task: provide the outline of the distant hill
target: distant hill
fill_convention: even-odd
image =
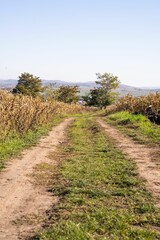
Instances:
[[[80,89],[80,94],[83,95],[89,92],[90,89],[92,89],[98,85],[94,84],[96,83],[91,81],[81,82],[70,82],[59,80],[42,80],[43,86],[44,86],[55,83],[55,87],[58,87],[62,85],[68,86],[66,85],[72,86],[77,85]],[[160,88],[139,88],[123,84],[120,84],[120,85],[117,90],[120,94],[120,96],[124,96],[129,93],[135,96],[147,95],[147,94],[151,93],[160,92]],[[0,80],[0,89],[11,89],[15,87],[16,85],[18,80],[13,79],[10,79],[6,80]]]
[[[9,89],[10,87],[10,89],[15,87],[17,83],[17,80],[13,79],[9,79],[5,80],[0,80],[0,89]]]
[[[128,94],[133,94],[131,95],[137,96],[148,95],[149,93],[153,93],[160,92],[160,88],[139,88],[135,87],[122,84],[121,83],[117,90],[120,94],[120,96],[124,96]]]

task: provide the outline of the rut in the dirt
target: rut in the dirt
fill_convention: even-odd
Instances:
[[[159,149],[155,148],[150,148],[147,146],[140,144],[136,143],[130,138],[126,136],[110,125],[106,123],[100,119],[96,120],[101,126],[104,130],[108,136],[115,140],[115,142],[119,149],[123,151],[126,155],[128,157],[136,162],[137,167],[139,175],[145,180],[146,180],[146,186],[149,191],[151,191],[156,198],[156,204],[159,208],[160,206],[160,162]]]
[[[8,163],[8,165],[4,171],[0,175],[0,240],[11,240],[24,239],[25,236],[37,230],[38,227],[40,227],[37,221],[45,212],[49,208],[59,200],[50,195],[44,188],[35,186],[31,180],[31,176],[33,172],[36,165],[44,162],[49,163],[51,162],[56,165],[56,163],[48,157],[49,153],[55,151],[57,145],[61,143],[65,140],[65,130],[74,119],[70,118],[65,120],[53,129],[48,136],[42,139],[38,145],[22,152],[22,157],[20,158],[14,159]],[[35,218],[33,222],[34,216]]]

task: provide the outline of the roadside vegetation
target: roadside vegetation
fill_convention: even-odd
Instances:
[[[141,114],[133,114],[127,111],[120,111],[122,112],[117,112],[106,116],[104,119],[109,123],[115,126],[120,130],[121,130],[129,136],[133,138],[133,140],[137,141],[140,143],[155,143],[159,144],[160,138],[160,126],[153,123],[148,120],[147,117]]]
[[[46,124],[54,118],[55,116],[67,113],[72,113],[79,112],[84,109],[83,107],[75,104],[67,104],[54,101],[44,101],[39,98],[33,98],[30,96],[18,95],[14,96],[13,94],[3,91],[0,91],[0,98],[1,102],[0,107],[0,114],[1,118],[0,125],[0,141],[11,135],[17,134],[22,135],[26,134],[28,130],[34,130],[37,126],[41,126]]]
[[[32,144],[41,136],[49,131],[54,124],[58,123],[62,119],[65,114],[70,114],[83,111],[84,107],[74,104],[66,104],[62,102],[58,102],[49,100],[44,101],[38,97],[34,98],[31,96],[25,96],[20,94],[16,95],[0,90],[0,114],[1,118],[0,123],[0,170],[4,165],[5,160],[20,152],[23,148]]]
[[[159,144],[160,138],[160,93],[153,93],[146,96],[135,97],[131,95],[127,95],[121,98],[113,105],[107,106],[105,110],[104,110],[102,114],[107,122],[115,126],[120,130],[121,130],[132,138],[140,143],[151,143],[149,144],[155,143]]]
[[[147,240],[160,239],[160,212],[154,205],[154,201],[150,194],[145,189],[144,183],[138,178],[135,164],[124,157],[124,156],[110,141],[102,131],[95,123],[92,117],[84,116],[77,118],[72,127],[68,132],[68,138],[69,142],[60,147],[58,154],[59,165],[56,170],[53,170],[52,183],[50,190],[54,196],[59,196],[59,203],[55,205],[49,215],[48,223],[46,223],[47,229],[38,234],[34,239],[43,240],[89,240],[93,239],[98,240],[139,240]]]
[[[116,103],[116,104],[110,106],[106,108],[106,114],[109,114],[121,111],[127,111],[133,113],[146,115],[146,110],[148,106],[152,105],[152,108],[155,113],[157,113],[160,109],[160,93],[156,92],[158,93],[152,93],[146,96],[135,97],[129,94],[119,99]]]

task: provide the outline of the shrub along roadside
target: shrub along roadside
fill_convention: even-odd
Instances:
[[[104,118],[107,122],[117,127],[135,140],[139,142],[152,143],[159,143],[160,139],[160,126],[157,125],[152,123],[144,116],[140,114],[135,115],[126,111],[121,111],[123,112],[119,112],[112,114],[111,114]]]
[[[151,93],[146,96],[142,96],[136,97],[129,94],[119,99],[115,105],[107,107],[106,110],[106,114],[107,114],[119,111],[128,111],[132,113],[137,113],[146,114],[146,109],[150,106],[148,105],[152,105],[152,108],[155,113],[157,113],[160,109],[160,93],[158,92],[156,93]]]
[[[61,102],[51,101],[43,101],[39,98],[33,98],[30,96],[19,95],[14,95],[6,91],[0,90],[0,117],[1,115],[0,124],[0,170],[4,165],[5,160],[20,152],[23,148],[33,143],[42,135],[48,132],[51,126],[60,120],[61,116],[65,114],[70,114],[86,110],[86,108],[82,106],[75,104],[66,104]]]
[[[124,158],[123,154],[115,148],[92,120],[92,119],[81,117],[74,122],[73,126],[69,132],[69,136],[70,142],[61,148],[61,162],[58,174],[56,171],[53,187],[49,190],[60,197],[60,202],[54,207],[49,219],[51,225],[49,230],[42,232],[33,239],[46,240],[89,240],[93,239],[98,240],[117,240],[121,239],[125,240],[160,239],[160,232],[157,230],[160,226],[160,211],[154,207],[152,198],[149,193],[145,190],[144,185],[138,178],[134,163]]]
[[[60,114],[69,114],[85,110],[85,107],[75,104],[66,104],[61,102],[51,101],[43,101],[39,98],[33,98],[30,96],[18,95],[14,96],[14,95],[5,91],[1,90],[0,93],[0,118],[1,116],[0,123],[0,141],[4,141],[9,136],[17,135],[18,134],[22,136],[26,134],[28,131],[33,130],[40,126],[43,126],[49,122],[55,117]]]

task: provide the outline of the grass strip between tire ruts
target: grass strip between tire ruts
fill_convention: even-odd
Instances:
[[[50,190],[61,199],[59,203],[54,207],[50,216],[50,225],[49,229],[43,231],[33,239],[48,240],[120,240],[118,239],[127,240],[141,240],[145,239],[147,240],[160,239],[160,211],[154,206],[152,197],[145,189],[144,184],[137,176],[135,164],[125,158],[123,154],[113,145],[102,131],[94,122],[92,118],[86,117],[79,117],[74,123],[68,132],[69,142],[60,149],[61,153],[61,161],[55,181]]]

